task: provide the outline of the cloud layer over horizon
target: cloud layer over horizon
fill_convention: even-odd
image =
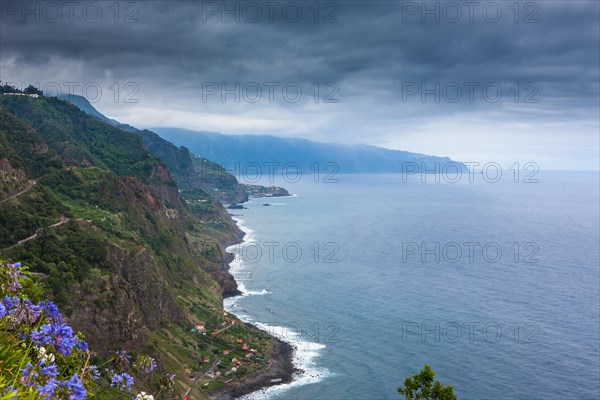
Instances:
[[[26,2],[4,1],[0,5],[0,80],[18,83],[36,83],[52,91],[58,84],[64,92],[87,96],[104,115],[141,128],[172,127],[236,134],[266,134],[301,137],[326,142],[361,143],[449,157],[462,161],[497,162],[507,168],[515,162],[537,162],[542,169],[598,169],[600,126],[599,3],[595,1],[569,1],[505,2],[469,2],[333,1],[225,2],[176,1],[101,2]]]

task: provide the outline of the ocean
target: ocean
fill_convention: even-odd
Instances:
[[[227,310],[297,345],[296,363],[303,371],[292,384],[278,386],[244,397],[248,399],[317,399],[330,400],[401,399],[396,389],[408,377],[429,363],[442,384],[452,384],[459,399],[600,399],[600,281],[600,223],[599,174],[594,172],[539,172],[535,182],[525,182],[508,170],[495,184],[475,174],[472,182],[426,176],[424,184],[418,176],[386,175],[339,175],[326,181],[306,175],[295,182],[277,177],[276,182],[293,193],[292,197],[251,199],[244,210],[231,210],[242,229],[247,232],[244,243],[229,248],[237,255],[230,268],[245,295],[225,300]]]

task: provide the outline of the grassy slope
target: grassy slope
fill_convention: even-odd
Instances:
[[[3,257],[26,262],[44,283],[54,298],[65,310],[73,325],[86,333],[92,347],[100,354],[121,348],[149,351],[157,355],[165,368],[178,375],[178,394],[191,383],[189,377],[208,366],[199,362],[204,356],[222,358],[219,368],[224,371],[231,366],[231,355],[224,357],[221,350],[240,348],[234,341],[240,337],[250,340],[249,345],[264,353],[270,344],[266,336],[244,329],[237,320],[234,333],[226,332],[216,337],[199,335],[189,331],[196,322],[205,321],[207,329],[214,329],[223,323],[221,288],[214,280],[225,260],[220,243],[234,240],[235,232],[218,202],[199,191],[195,197],[206,201],[190,206],[178,196],[178,190],[165,165],[144,147],[141,137],[110,126],[81,112],[75,107],[53,98],[3,97],[0,110],[0,167],[3,172],[0,191],[0,246]],[[223,385],[224,378],[213,381],[210,387]],[[34,238],[22,244],[17,242],[37,234]],[[247,365],[246,370],[255,370],[259,365]]]

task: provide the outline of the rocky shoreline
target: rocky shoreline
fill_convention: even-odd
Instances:
[[[233,381],[221,388],[210,394],[210,399],[215,400],[233,400],[256,391],[272,386],[289,383],[293,380],[294,373],[299,370],[293,365],[293,360],[295,349],[292,345],[266,332],[251,324],[245,323],[246,328],[261,332],[270,336],[272,340],[272,347],[270,351],[268,363],[264,368],[254,373],[239,379]],[[235,282],[232,275],[229,272],[229,265],[234,258],[233,253],[226,253],[225,258],[226,265],[224,267],[223,273],[228,275]],[[222,245],[224,249],[231,245],[242,243],[245,233],[237,226],[236,243],[227,243]],[[223,298],[233,297],[242,294],[237,288],[237,282],[235,289],[224,292]]]
[[[234,381],[210,394],[210,399],[215,400],[233,400],[248,394],[271,386],[289,383],[293,380],[293,375],[297,370],[292,361],[295,349],[292,345],[272,336],[273,340],[273,346],[271,350],[268,364],[262,369],[250,375]],[[259,330],[258,328],[250,324],[245,324],[249,329]]]

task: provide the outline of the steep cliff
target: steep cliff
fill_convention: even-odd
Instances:
[[[233,336],[224,335],[216,339],[193,332],[193,327],[201,322],[208,329],[222,328],[224,320],[232,326],[237,321],[236,336],[248,336],[248,342],[259,352],[267,352],[271,345],[268,336],[246,328],[233,317],[223,317],[222,296],[237,293],[237,288],[231,276],[223,270],[227,260],[223,245],[238,240],[240,233],[220,203],[200,189],[195,189],[195,197],[206,199],[200,211],[184,200],[168,166],[148,151],[141,136],[117,128],[83,113],[74,106],[55,98],[16,96],[2,96],[0,108],[0,247],[3,258],[23,261],[44,285],[75,328],[84,332],[91,347],[100,356],[114,350],[143,350],[157,356],[163,368],[177,375],[177,396],[192,384],[191,377],[203,368],[202,359],[223,357],[219,349],[235,343]],[[247,372],[256,372],[261,366],[249,364]],[[215,379],[214,388],[222,386],[223,382]]]
[[[171,172],[173,179],[182,191],[182,197],[191,201],[195,200],[197,189],[203,190],[223,203],[242,203],[247,201],[250,195],[256,197],[266,193],[272,193],[266,188],[255,185],[253,189],[237,180],[235,176],[227,172],[223,167],[204,158],[194,155],[184,146],[178,147],[151,131],[138,129],[130,125],[121,123],[105,116],[93,107],[84,97],[73,95],[65,95],[60,98],[70,102],[86,113],[121,129],[141,136],[147,149],[167,165]],[[285,195],[285,193],[276,195]]]

